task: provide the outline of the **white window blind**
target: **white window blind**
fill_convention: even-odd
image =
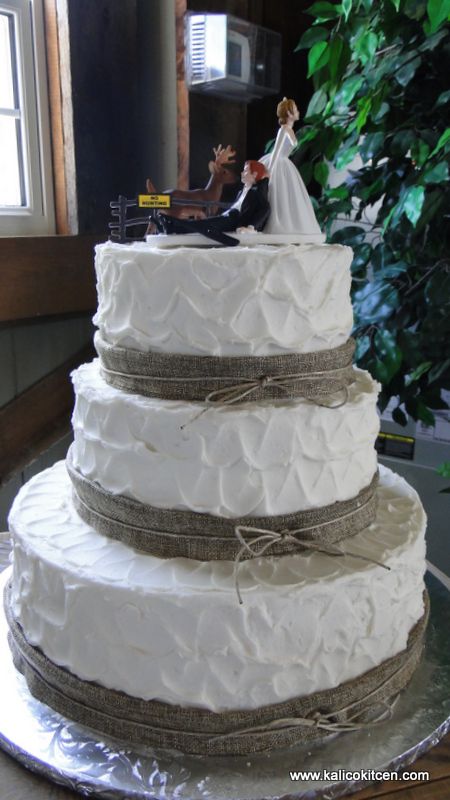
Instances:
[[[54,220],[49,122],[45,54],[45,43],[41,0],[0,0],[0,235],[27,235],[52,233],[54,229]]]

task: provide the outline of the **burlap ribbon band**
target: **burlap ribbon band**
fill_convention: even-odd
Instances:
[[[32,694],[64,716],[116,738],[141,745],[176,749],[186,753],[214,755],[245,755],[313,740],[334,732],[356,730],[377,724],[388,717],[394,699],[409,681],[420,659],[429,610],[428,598],[425,594],[425,612],[410,632],[406,649],[356,678],[329,690],[254,709],[216,713],[202,709],[176,706],[156,701],[146,701],[82,680],[51,661],[37,648],[29,644],[13,616],[7,591],[5,598],[6,613],[10,629],[9,640],[16,667],[24,674]]]
[[[138,550],[163,558],[185,557],[202,561],[219,560],[235,560],[242,548],[242,538],[250,543],[261,528],[268,534],[274,534],[272,546],[266,555],[283,555],[304,549],[300,541],[325,545],[330,545],[354,535],[368,526],[375,518],[377,504],[376,489],[379,474],[375,474],[369,486],[361,490],[356,497],[320,508],[275,516],[227,518],[186,510],[158,508],[121,495],[114,495],[84,476],[74,467],[72,454],[69,448],[66,464],[74,489],[73,499],[76,510],[83,520],[101,534],[117,539]],[[280,537],[275,534],[295,533],[300,542],[293,542],[292,537]],[[241,559],[254,557],[251,552],[242,552]]]
[[[107,383],[121,390],[146,396],[170,400],[203,401],[213,404],[225,405],[248,401],[291,399],[300,397],[310,399],[320,404],[341,405],[346,401],[349,386],[355,378],[352,362],[355,346],[353,338],[336,348],[313,353],[266,356],[244,356],[222,357],[143,352],[110,345],[97,332],[93,341],[101,361],[101,373]],[[325,402],[330,396],[330,403]]]

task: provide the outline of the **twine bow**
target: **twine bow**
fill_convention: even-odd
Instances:
[[[268,386],[274,386],[286,394],[299,382],[315,382],[329,383],[331,375],[328,371],[306,373],[295,373],[282,375],[265,375],[211,391],[205,398],[205,403],[213,405],[230,405],[241,401],[259,389],[263,390]],[[313,391],[309,397],[307,392],[304,396],[318,405],[333,408],[338,408],[346,404],[349,392],[347,383],[339,381],[337,386],[330,394],[343,392],[343,399],[339,402],[331,404],[319,402]],[[345,371],[347,368],[333,370],[333,373]]]
[[[390,572],[390,567],[375,559],[349,551],[344,551],[335,545],[301,539],[296,536],[318,528],[313,526],[277,532],[253,527],[238,525],[235,529],[235,534],[242,546],[236,556],[234,563],[234,582],[239,604],[243,604],[242,596],[240,592],[238,574],[241,561],[244,555],[248,552],[250,559],[262,557],[276,543],[290,543],[299,548],[312,551],[321,552],[332,557],[344,557],[349,556],[381,567]],[[243,533],[254,533],[259,534],[249,541],[244,538]],[[353,511],[341,515],[340,519],[353,515]],[[337,520],[331,520],[321,524],[325,525],[333,523]],[[264,542],[260,548],[254,548]]]
[[[251,734],[255,734],[298,727],[314,728],[331,733],[348,732],[371,728],[385,722],[391,718],[399,698],[399,692],[389,701],[380,701],[380,711],[374,714],[370,720],[364,721],[358,721],[358,717],[365,711],[369,711],[371,707],[361,708],[361,702],[365,702],[376,692],[392,681],[403,668],[403,666],[382,684],[363,698],[342,708],[325,713],[316,710],[306,717],[288,717],[277,719],[259,726],[250,727],[212,737],[211,741],[217,741],[223,739],[238,738]],[[349,711],[356,706],[360,706],[354,714],[349,715],[346,720],[339,721],[332,718]]]

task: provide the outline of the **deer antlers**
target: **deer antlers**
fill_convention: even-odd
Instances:
[[[215,161],[210,161],[208,165],[211,174],[216,174],[221,171],[224,166],[235,163],[235,159],[236,151],[229,145],[225,148],[220,144],[216,147],[213,150],[215,157]]]

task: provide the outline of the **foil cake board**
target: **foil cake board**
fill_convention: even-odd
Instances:
[[[246,247],[260,245],[276,245],[325,244],[326,238],[324,234],[273,234],[253,232],[254,233],[240,233],[232,232],[226,234],[234,239],[238,240],[240,246]],[[199,233],[189,233],[185,234],[151,234],[146,236],[146,242],[155,247],[173,247],[190,246],[199,247],[224,246]]]
[[[0,747],[29,769],[85,796],[121,800],[276,800],[303,800],[315,798],[337,798],[369,785],[371,781],[293,781],[290,776],[291,771],[334,771],[381,770],[400,771],[437,743],[450,729],[450,591],[435,577],[428,572],[426,580],[431,599],[431,614],[424,655],[416,673],[397,704],[392,719],[376,728],[332,736],[319,742],[247,757],[196,757],[174,752],[145,749],[139,751],[117,741],[104,739],[98,734],[66,719],[32,697],[23,678],[14,668],[6,639],[7,627],[3,612],[0,617]],[[9,578],[10,569],[0,575],[1,591]]]

